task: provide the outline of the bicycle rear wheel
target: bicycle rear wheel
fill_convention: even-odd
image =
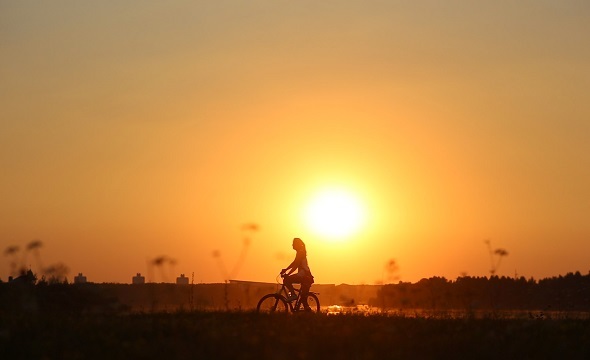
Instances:
[[[315,294],[311,293],[310,292],[307,296],[307,301],[312,313],[319,313],[320,311],[320,303],[318,298]]]
[[[289,309],[287,303],[284,298],[276,294],[267,294],[261,298],[257,305],[257,313],[287,313]]]
[[[304,307],[303,302],[299,302],[299,307],[294,311],[305,311],[313,313],[319,313],[320,311],[320,305],[319,300],[316,294],[310,293],[308,293],[307,298],[307,303],[309,307],[307,310]]]

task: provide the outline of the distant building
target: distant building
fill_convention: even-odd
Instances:
[[[85,276],[81,273],[78,274],[78,275],[74,277],[74,283],[76,284],[80,284],[87,283],[87,277]]]
[[[132,279],[132,284],[145,284],[145,277],[143,276],[139,273],[137,273]]]
[[[183,285],[188,285],[189,283],[189,279],[183,274],[181,274],[180,277],[177,277],[176,282],[176,284]]]

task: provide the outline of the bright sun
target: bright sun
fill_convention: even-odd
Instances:
[[[350,192],[343,190],[336,190],[332,189],[319,192],[313,197],[305,210],[305,220],[308,227],[314,232],[330,240],[341,240],[355,234],[364,225],[365,217],[365,210],[360,201]]]

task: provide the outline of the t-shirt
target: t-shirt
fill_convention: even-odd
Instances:
[[[306,255],[306,253],[302,250],[298,251],[297,252],[295,262],[296,262],[298,274],[304,276],[312,276],[311,271],[309,267]]]

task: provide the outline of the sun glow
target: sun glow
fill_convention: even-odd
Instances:
[[[331,189],[319,192],[313,197],[304,212],[305,220],[308,227],[315,233],[329,240],[336,241],[342,240],[355,234],[361,229],[364,224],[366,215],[364,207],[357,197],[345,190],[339,190]]]

